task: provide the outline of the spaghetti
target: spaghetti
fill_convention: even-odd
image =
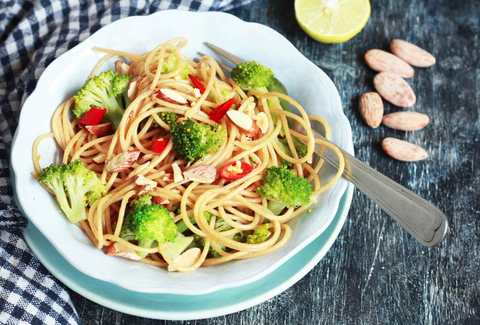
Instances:
[[[341,176],[344,166],[343,158],[337,148],[313,134],[311,122],[322,125],[325,138],[330,138],[331,128],[320,116],[309,116],[298,102],[283,93],[258,90],[245,91],[227,75],[213,58],[206,56],[191,61],[179,53],[186,44],[186,39],[178,38],[164,43],[142,55],[102,48],[94,49],[105,54],[92,71],[91,76],[97,75],[104,65],[113,57],[125,58],[129,63],[117,61],[116,71],[130,74],[129,103],[116,129],[109,134],[94,135],[69,114],[76,103],[72,97],[60,105],[52,117],[51,133],[38,137],[33,146],[34,169],[37,175],[41,173],[40,158],[37,147],[42,139],[52,135],[61,151],[63,164],[79,159],[91,170],[96,172],[106,187],[106,193],[88,207],[87,218],[78,224],[95,246],[110,253],[178,271],[191,271],[198,268],[267,254],[281,247],[288,241],[292,232],[289,221],[305,213],[318,195],[331,187]],[[173,267],[155,246],[148,248],[140,246],[136,241],[122,238],[121,233],[131,205],[143,193],[148,193],[156,203],[166,206],[177,225],[182,221],[186,227],[185,233],[195,239],[190,246],[198,248],[187,263],[179,264]],[[219,125],[226,130],[226,139],[216,151],[197,161],[189,162],[176,155],[172,141],[159,143],[161,150],[153,150],[153,143],[160,137],[169,137],[172,128],[159,116],[168,112],[177,114],[179,120],[191,119],[204,124]],[[312,198],[308,205],[286,208],[276,215],[269,207],[269,201],[255,190],[262,184],[267,168],[288,164],[298,176],[305,177],[312,186]],[[248,173],[228,179],[217,176],[213,182],[178,180],[175,176],[192,168],[206,166],[219,170],[228,166],[237,171],[244,164],[251,167]],[[230,99],[237,104],[230,110],[238,110],[253,121],[251,129],[246,130],[226,116],[217,122],[208,117],[210,112]],[[330,150],[338,156],[340,167],[334,176],[323,182],[319,175],[323,161],[313,155],[316,146],[323,150]],[[244,238],[262,226],[268,230],[268,237],[261,242],[251,243]],[[138,156],[124,162],[121,169],[110,168],[113,163],[134,153]],[[158,96],[160,90],[172,90],[174,96]],[[286,110],[280,105],[286,101],[297,113]],[[296,145],[300,141],[305,149],[301,157]],[[185,71],[196,79],[186,78]]]

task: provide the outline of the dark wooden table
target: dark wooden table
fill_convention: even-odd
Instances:
[[[440,247],[429,249],[421,246],[364,196],[357,192],[354,197],[348,220],[331,250],[313,271],[287,291],[265,303],[236,314],[184,324],[441,324],[480,324],[480,92],[480,4],[478,0],[444,0],[430,1],[382,0],[374,1],[371,19],[364,31],[351,41],[340,45],[323,45],[312,40],[298,26],[294,18],[293,1],[281,0],[258,0],[252,4],[230,12],[244,19],[269,25],[284,35],[302,52],[332,78],[340,92],[346,113],[352,125],[356,155],[362,160],[436,204],[447,213],[451,227],[450,233]],[[433,120],[427,129],[414,133],[395,132],[386,128],[369,129],[360,120],[357,103],[359,94],[372,89],[372,73],[362,61],[362,54],[369,48],[387,48],[390,38],[404,38],[427,48],[437,56],[437,64],[429,70],[418,70],[411,83],[418,97],[414,110],[428,114]],[[105,308],[72,293],[73,300],[84,324],[152,324],[158,321],[134,317]],[[421,145],[428,149],[431,158],[421,163],[400,163],[387,158],[379,147],[379,141],[386,136],[395,136]],[[386,104],[386,112],[399,110]],[[160,321],[161,324],[181,323]]]

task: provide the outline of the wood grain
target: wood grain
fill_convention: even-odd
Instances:
[[[231,13],[246,20],[260,22],[272,27],[284,35],[312,61],[327,72],[339,89],[347,116],[352,124],[356,154],[359,158],[435,203],[450,217],[451,233],[439,248],[428,249],[421,246],[383,213],[363,195],[356,192],[348,219],[338,239],[330,251],[314,270],[286,292],[256,307],[228,316],[192,322],[171,322],[147,320],[119,313],[100,306],[72,293],[76,307],[84,324],[249,324],[480,324],[480,116],[480,33],[479,4],[477,0],[453,1],[449,0],[423,1],[391,0],[373,1],[372,16],[365,30],[350,42],[338,45],[323,45],[314,41],[301,31],[295,21],[292,1],[260,0]],[[364,125],[358,113],[358,95],[372,90],[373,72],[366,67],[361,58],[368,48],[387,48],[391,38],[403,38],[425,48],[437,57],[437,64],[429,69],[416,69],[416,76],[410,81],[419,99],[412,110],[428,114],[433,119],[428,128],[419,132],[407,133],[382,127],[373,130]],[[419,144],[429,151],[430,159],[417,163],[394,162],[380,151],[379,142],[386,136],[393,136]],[[399,110],[386,103],[386,113]]]

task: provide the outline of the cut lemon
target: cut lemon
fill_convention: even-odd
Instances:
[[[367,23],[370,16],[371,9],[369,0],[296,0],[295,5],[296,19],[304,31],[314,39],[326,43],[341,43],[349,40],[361,31]]]

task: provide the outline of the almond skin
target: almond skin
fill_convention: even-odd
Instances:
[[[388,101],[394,105],[401,107],[410,107],[414,105],[416,101],[416,97],[414,92],[408,83],[398,75],[388,72],[379,72],[374,78],[374,86],[377,91],[384,99]]]
[[[368,92],[360,96],[359,105],[360,113],[363,119],[367,125],[373,128],[379,127],[382,121],[384,111],[383,102],[379,94],[375,92]]]
[[[382,121],[383,125],[393,129],[405,131],[415,131],[420,130],[426,127],[429,123],[430,119],[427,115],[415,112],[394,112],[396,113],[391,113],[384,116]]]
[[[389,137],[382,140],[382,147],[385,153],[396,160],[408,162],[418,161],[426,159],[428,157],[428,153],[424,149],[419,146],[396,138]]]
[[[435,57],[430,53],[414,44],[408,42],[400,39],[393,39],[390,44],[390,49],[393,54],[407,62],[412,66],[425,68],[434,65],[436,61]]]
[[[390,72],[398,75],[405,78],[410,78],[414,76],[414,69],[407,63],[398,57],[392,54],[382,50],[376,49],[371,49],[365,53],[364,59],[369,67],[374,70],[380,72]]]

